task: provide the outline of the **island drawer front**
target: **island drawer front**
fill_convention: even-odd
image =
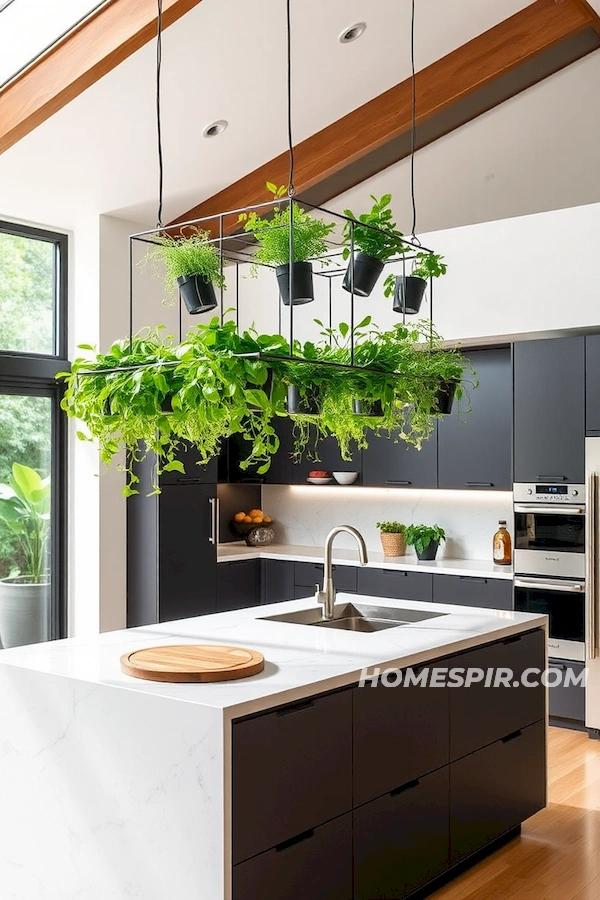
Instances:
[[[449,864],[449,766],[364,805],[354,811],[354,900],[398,900],[407,896],[446,870]]]
[[[386,569],[365,568],[361,567],[358,571],[358,593],[363,595],[403,600],[432,601],[433,597],[433,576],[428,573],[401,571]]]
[[[352,807],[352,690],[345,690],[338,693],[312,698],[233,724],[232,731],[232,794],[233,860],[235,864],[270,848],[326,821],[349,811]]]
[[[348,813],[321,826],[297,836],[284,844],[234,866],[232,900],[317,900],[350,900],[352,896],[352,814]]]
[[[445,687],[421,687],[417,685],[387,687],[380,682],[374,687],[369,685],[353,688],[354,734],[354,807],[384,794],[400,785],[447,765],[449,761],[449,689]]]
[[[451,668],[493,670],[494,679],[499,669],[512,670],[511,682],[519,682],[518,686],[485,686],[485,680],[473,683],[469,687],[450,688],[450,759],[455,760],[496,741],[503,736],[540,720],[545,714],[545,689],[538,679],[535,687],[524,686],[521,682],[524,671],[533,667],[543,671],[545,664],[545,634],[540,629],[508,638],[452,657],[448,664]],[[534,675],[530,674],[527,679],[534,681]]]
[[[323,563],[294,562],[294,579],[296,587],[304,587],[311,588],[310,594],[314,594],[316,584],[322,585],[323,581],[324,567]],[[332,568],[336,591],[356,592],[357,588],[356,566],[334,564]],[[306,592],[299,596],[307,596]]]
[[[446,575],[434,575],[433,584],[433,596],[434,602],[463,605],[473,607],[512,610],[513,606],[512,587],[512,580],[494,578]]]
[[[525,820],[545,806],[546,790],[546,771],[545,754],[546,728],[544,719],[451,764],[450,769],[450,832],[451,864],[454,864]]]

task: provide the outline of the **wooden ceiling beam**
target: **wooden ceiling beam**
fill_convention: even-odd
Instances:
[[[6,150],[88,88],[151,40],[157,32],[157,0],[110,0],[0,90],[0,154]],[[201,2],[201,0],[163,0],[163,27],[168,27]]]
[[[538,0],[419,72],[416,78],[417,148],[424,146],[600,47],[600,18],[584,0]],[[298,197],[319,206],[409,155],[411,142],[411,80],[407,79],[295,146],[295,185]],[[283,153],[178,217],[172,224],[215,215],[221,212],[245,207],[268,200],[265,183],[288,184],[288,154]],[[225,217],[224,233],[231,233],[237,229],[237,217]]]

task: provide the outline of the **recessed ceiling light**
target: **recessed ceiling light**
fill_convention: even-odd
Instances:
[[[351,42],[362,36],[367,26],[365,22],[359,22],[343,30],[339,36],[339,41],[343,44]]]
[[[217,136],[223,132],[228,126],[228,121],[224,120],[218,120],[206,126],[203,130],[203,137],[208,138]]]
[[[493,173],[489,173],[484,176],[484,181],[488,182],[492,181],[495,177],[495,174]]]

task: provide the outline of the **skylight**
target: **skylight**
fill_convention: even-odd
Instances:
[[[103,5],[108,0],[60,0],[54,3],[47,0],[0,0],[0,87],[1,87],[92,12]]]

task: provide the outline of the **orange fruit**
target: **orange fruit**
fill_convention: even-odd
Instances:
[[[262,516],[255,516],[250,520],[254,523],[260,524],[263,521]]]
[[[261,509],[251,509],[248,514],[252,517],[254,517],[258,516],[262,518],[263,514]]]
[[[250,523],[252,522],[252,518],[248,515],[245,515],[242,521],[245,523]]]
[[[273,521],[271,517],[267,516],[266,515],[263,519],[263,523],[268,524],[272,522]]]
[[[235,514],[234,519],[235,522],[243,522],[246,514],[243,512],[239,512]]]

